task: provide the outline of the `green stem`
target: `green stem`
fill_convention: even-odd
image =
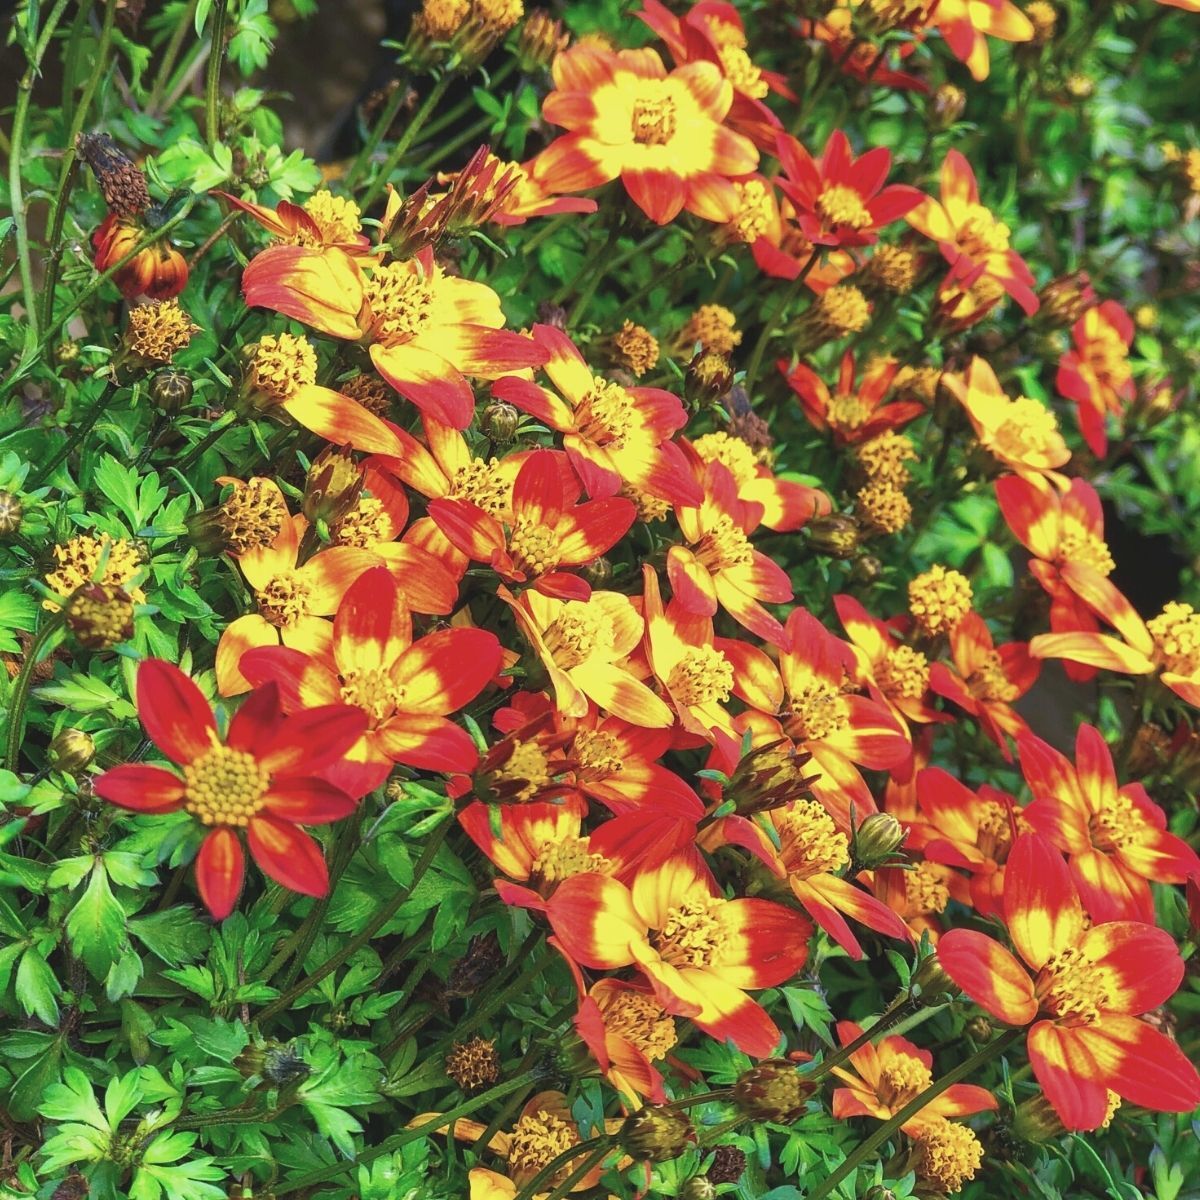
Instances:
[[[210,151],[214,150],[220,139],[219,114],[220,86],[220,74],[225,52],[224,35],[228,4],[228,0],[215,0],[212,21],[211,41],[206,76],[206,134]]]
[[[405,101],[408,90],[407,81],[399,78],[396,82],[396,87],[386,103],[362,148],[358,153],[346,174],[342,184],[350,191],[354,186],[396,118]]]
[[[504,1004],[512,995],[520,993],[544,968],[544,957],[536,956],[531,958],[524,970],[509,984],[499,992],[479,1004],[465,1020],[456,1024],[454,1031],[454,1039],[461,1041],[466,1034],[471,1032],[485,1021],[493,1012]],[[531,952],[534,946],[541,936],[541,931],[535,928],[530,933],[520,948],[516,957],[518,962]]]
[[[280,1187],[273,1188],[277,1197],[303,1191],[335,1178],[347,1171],[393,1153],[404,1146],[450,1126],[456,1121],[542,1078],[542,1071],[532,1069],[502,1083],[421,1125],[405,1129],[376,1146],[364,1151],[355,1159],[336,1163],[302,1175]]]
[[[456,124],[463,115],[476,105],[473,89],[467,97],[438,117],[428,123],[425,136],[431,137],[437,133]],[[515,57],[511,57],[489,78],[487,90],[493,94],[497,94],[497,89],[516,69],[518,61]]]
[[[569,1195],[591,1170],[600,1165],[604,1158],[610,1151],[610,1144],[607,1137],[602,1144],[587,1157],[580,1165],[546,1196],[546,1200],[560,1200]]]
[[[36,666],[40,655],[53,635],[65,621],[65,610],[60,610],[47,620],[37,634],[24,657],[20,671],[14,682],[8,705],[9,723],[5,767],[14,773],[17,769],[24,724],[24,714]]]
[[[208,433],[191,447],[175,465],[177,470],[184,471],[218,441],[223,434],[237,419],[237,414],[232,412],[226,412],[214,422]]]
[[[54,295],[60,268],[62,233],[65,221],[66,202],[77,171],[77,141],[94,99],[100,80],[107,68],[112,39],[118,0],[107,0],[102,27],[94,54],[93,68],[74,112],[67,136],[64,157],[53,203],[50,232],[47,242],[49,253],[43,298],[42,313],[43,324],[48,323],[52,314]]]
[[[492,116],[484,115],[449,141],[440,144],[436,152],[422,161],[416,169],[418,175],[423,175],[463,146],[473,141],[489,128],[493,121]]]
[[[915,1001],[906,997],[890,1007],[869,1027],[856,1038],[823,1060],[808,1077],[811,1080],[820,1079],[848,1059],[865,1045],[894,1025],[919,1006]]]
[[[37,487],[47,480],[55,469],[68,458],[74,448],[79,445],[96,424],[106,409],[113,395],[114,385],[110,380],[104,387],[81,422],[72,429],[66,441],[51,458],[40,465],[28,484],[32,488]]]
[[[450,85],[453,77],[449,72],[438,79],[402,134],[389,153],[372,183],[364,194],[361,204],[362,209],[367,210],[382,191],[389,178],[394,171]]]
[[[408,900],[433,862],[453,822],[453,817],[449,817],[431,834],[414,868],[412,881],[407,888],[402,889],[377,912],[362,930],[311,973],[286,990],[274,1001],[259,1012],[254,1020],[261,1025],[289,1008],[293,1002],[342,965],[391,921],[399,910]]]
[[[578,1174],[578,1179],[582,1178],[601,1157],[608,1152],[612,1140],[607,1134],[582,1141],[563,1150],[542,1167],[517,1193],[513,1200],[532,1200],[540,1188],[550,1180],[571,1161],[583,1154],[588,1154],[588,1160]],[[577,1182],[576,1175],[571,1175],[568,1181],[572,1183]],[[594,1151],[599,1151],[599,1159],[595,1155]]]
[[[166,85],[173,70],[188,31],[192,26],[199,0],[190,0],[188,8],[178,21],[165,48],[146,107],[148,112],[154,114],[158,113]]]
[[[26,157],[24,143],[30,103],[35,82],[40,72],[40,66],[55,30],[70,0],[58,0],[48,15],[34,48],[34,52],[18,85],[18,95],[13,117],[9,157],[9,206],[13,219],[27,328],[26,335],[27,345],[37,341],[40,329],[36,291],[33,276],[31,247],[28,233],[26,205],[24,199],[21,169]]]
[[[805,1200],[823,1200],[862,1163],[870,1158],[894,1133],[920,1113],[928,1104],[954,1084],[974,1074],[977,1069],[1004,1051],[1025,1033],[1023,1027],[1009,1030],[940,1078],[885,1122],[854,1149],[841,1164],[808,1193]]]
[[[771,317],[765,323],[754,347],[745,378],[745,387],[748,395],[752,395],[753,390],[767,346],[776,331],[778,325],[787,309],[799,293],[807,277],[817,262],[820,252],[820,247],[814,248],[807,262],[796,278],[787,289]]]

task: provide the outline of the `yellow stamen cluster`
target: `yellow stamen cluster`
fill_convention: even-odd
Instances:
[[[1013,824],[1005,807],[994,800],[985,800],[979,805],[976,844],[979,850],[988,858],[997,863],[1003,863],[1006,859],[1014,837]],[[1014,810],[1018,831],[1020,827],[1019,810]]]
[[[843,226],[856,230],[871,227],[873,220],[860,193],[854,188],[844,184],[827,183],[815,202],[816,211],[828,226]]]
[[[392,413],[392,406],[395,395],[389,384],[380,377],[370,373],[362,373],[336,385],[342,394],[355,400],[375,416],[390,417]]]
[[[832,873],[844,867],[850,860],[848,838],[837,829],[831,817],[821,804],[815,801],[799,800],[773,812],[772,819],[780,840],[780,857],[790,875],[803,879],[817,874]]]
[[[185,789],[184,808],[206,826],[245,827],[262,807],[269,783],[269,776],[251,753],[215,743],[211,748],[183,768]]]
[[[547,884],[555,884],[569,877],[587,872],[600,872],[606,867],[607,861],[603,856],[590,850],[587,838],[567,836],[543,843],[534,859],[531,875]]]
[[[143,568],[142,558],[136,546],[124,539],[115,539],[105,532],[97,536],[81,534],[52,549],[56,567],[44,577],[47,585],[60,596],[69,596],[84,584],[95,582],[109,586],[126,588],[131,599],[139,603],[145,601],[145,593],[139,588],[126,586]],[[43,607],[56,612],[60,606],[52,600],[44,600]],[[97,576],[102,558],[104,562],[103,571]]]
[[[353,243],[361,230],[360,209],[354,201],[344,197],[337,196],[326,190],[320,190],[312,195],[304,204],[304,209],[319,228],[325,243]]]
[[[970,610],[973,594],[970,582],[958,571],[936,564],[912,580],[908,585],[909,610],[922,631],[931,636],[953,629]]]
[[[632,395],[619,384],[595,376],[592,388],[574,411],[575,426],[581,436],[601,446],[608,446],[615,450],[621,449],[633,425],[636,404]]]
[[[413,339],[427,324],[436,285],[441,273],[436,265],[428,277],[413,260],[378,265],[364,284],[365,307],[369,313],[369,331],[376,340],[386,345],[403,344]]]
[[[651,1060],[663,1059],[676,1044],[677,1036],[674,1020],[646,993],[630,989],[613,990],[600,1005],[606,1029],[611,1033],[625,1038]]]
[[[637,512],[637,520],[645,524],[663,521],[672,510],[670,503],[631,485],[625,484],[619,489],[619,495],[634,502]]]
[[[568,670],[585,661],[598,651],[602,652],[612,646],[611,630],[602,621],[596,611],[579,602],[570,602],[556,619],[543,633],[544,644],[560,669]]]
[[[895,1052],[881,1066],[877,1094],[883,1103],[894,1110],[900,1109],[932,1085],[932,1074],[921,1060],[910,1054]]]
[[[394,713],[403,696],[402,689],[398,688],[388,670],[378,667],[349,669],[342,677],[341,698],[347,704],[360,708],[367,713],[373,724],[378,724]]]
[[[667,683],[668,689],[679,705],[701,707],[727,701],[731,693],[734,679],[733,666],[722,652],[711,646],[690,647],[671,670]]]
[[[855,505],[856,513],[872,529],[885,534],[899,533],[912,519],[912,505],[904,492],[894,484],[886,480],[876,480],[868,483],[857,492]]]
[[[752,98],[761,99],[768,95],[770,89],[763,77],[760,69],[742,47],[732,44],[718,46],[718,54],[723,72],[735,91]]]
[[[961,1190],[965,1183],[974,1178],[982,1163],[984,1150],[977,1137],[968,1126],[951,1122],[943,1118],[938,1118],[923,1127],[917,1141],[914,1167],[919,1177],[943,1194],[952,1194]]]
[[[1007,251],[1010,246],[1011,230],[1006,224],[998,220],[989,209],[977,202],[967,205],[967,215],[960,223],[955,233],[956,244],[963,253],[978,262],[984,261],[990,257]]]
[[[271,624],[281,628],[292,625],[309,613],[309,585],[293,571],[286,571],[272,577],[256,596],[260,614]]]
[[[641,80],[642,94],[634,101],[631,117],[631,130],[634,141],[643,145],[666,145],[675,135],[678,117],[675,100],[664,88],[660,80]]]
[[[1024,10],[1034,29],[1033,44],[1042,45],[1053,39],[1056,31],[1058,16],[1057,11],[1053,5],[1043,0],[1031,0]]]
[[[1101,1129],[1107,1129],[1110,1125],[1116,1113],[1121,1108],[1122,1100],[1119,1094],[1110,1089],[1106,1089],[1106,1111],[1104,1119],[1099,1127]]]
[[[130,352],[149,362],[163,364],[169,363],[177,352],[187,347],[193,334],[199,331],[199,326],[195,325],[175,298],[161,301],[152,301],[132,307],[129,314],[129,322],[124,335],[124,341]]]
[[[839,391],[831,394],[826,410],[826,419],[831,427],[840,432],[852,433],[863,427],[871,416],[873,410],[869,403],[856,392],[845,393]]]
[[[508,507],[509,488],[499,471],[499,460],[493,457],[487,460],[473,458],[467,463],[456,468],[449,487],[448,498],[467,500],[477,505],[493,516],[501,514]]]
[[[1120,388],[1130,379],[1132,374],[1128,359],[1128,350],[1118,331],[1106,323],[1102,323],[1088,339],[1084,352],[1088,365],[1101,381],[1114,388]]]
[[[351,510],[337,524],[332,533],[333,545],[367,548],[387,539],[389,517],[382,501],[375,497],[362,496]]]
[[[919,914],[943,913],[949,902],[949,890],[942,874],[938,871],[937,864],[922,862],[903,872],[903,877],[906,903],[910,911]]]
[[[455,1043],[445,1057],[445,1070],[448,1077],[466,1093],[490,1086],[498,1081],[500,1073],[500,1061],[494,1041],[477,1036],[464,1043]]]
[[[880,244],[862,270],[862,278],[866,287],[902,295],[911,291],[917,279],[919,260],[914,252],[904,247],[886,244]]]
[[[689,318],[677,338],[677,346],[683,352],[689,352],[698,343],[704,350],[712,350],[727,356],[742,342],[742,333],[736,329],[736,317],[731,310],[716,304],[701,305]]]
[[[787,725],[788,733],[798,741],[820,740],[844,728],[849,721],[849,706],[841,690],[825,679],[813,676],[791,698],[790,716]]]
[[[1148,830],[1148,822],[1128,796],[1118,793],[1105,797],[1089,819],[1089,833],[1094,846],[1102,851],[1118,850],[1137,843]]]
[[[1010,703],[1019,697],[1021,691],[1009,678],[1005,670],[999,653],[993,650],[986,654],[981,664],[974,669],[966,681],[968,690],[977,699],[985,703],[1005,702]]]
[[[504,764],[496,770],[497,778],[507,782],[518,782],[524,785],[511,799],[517,802],[527,802],[552,781],[549,760],[543,748],[535,741],[518,741],[514,743],[510,756]]]
[[[1194,194],[1200,194],[1200,149],[1191,148],[1182,156],[1181,165],[1183,177],[1190,191]]]
[[[905,464],[918,459],[917,450],[908,438],[891,430],[887,430],[877,436],[855,446],[854,455],[859,466],[870,482],[887,482],[898,488],[910,481],[910,472]]]
[[[570,43],[570,36],[564,29],[562,22],[543,9],[533,9],[520,29],[518,51],[525,71],[549,67],[557,55],[566,49]]]
[[[315,350],[305,337],[285,333],[266,335],[250,349],[247,367],[247,381],[252,389],[273,403],[284,403],[301,388],[312,385],[316,382],[317,358]]]
[[[710,573],[741,566],[752,562],[753,550],[746,533],[728,515],[720,515],[693,548],[696,558]]]
[[[863,330],[870,319],[870,305],[863,293],[856,287],[850,284],[839,284],[831,287],[816,300],[810,310],[813,314],[818,328],[826,337],[839,337]]]
[[[925,654],[901,643],[888,650],[887,657],[875,668],[875,682],[885,696],[895,698],[918,699],[923,696],[928,688],[930,668]]]
[[[528,580],[555,569],[560,561],[558,532],[527,517],[520,517],[509,534],[509,550],[515,566]]]
[[[1189,604],[1172,601],[1165,606],[1162,612],[1147,623],[1148,630],[1155,643],[1157,652],[1165,670],[1172,673],[1189,676],[1200,674],[1200,615]]]
[[[658,341],[648,329],[627,319],[620,330],[612,338],[613,357],[617,364],[631,372],[634,376],[639,378],[654,368],[659,360],[660,352]]]
[[[1035,982],[1035,989],[1042,1011],[1055,1018],[1076,1025],[1093,1023],[1111,1004],[1111,982],[1108,970],[1088,957],[1078,947],[1068,947],[1050,958],[1040,970]]]
[[[752,447],[744,440],[724,432],[716,432],[702,435],[693,442],[693,447],[704,462],[719,461],[729,469],[739,488],[757,476],[758,459]]]
[[[508,1161],[514,1177],[530,1178],[562,1153],[580,1142],[578,1130],[561,1116],[543,1109],[521,1116],[509,1136]],[[546,1181],[548,1186],[554,1186],[557,1176]],[[569,1164],[563,1170],[570,1170]]]
[[[423,37],[431,41],[442,42],[449,42],[464,24],[470,12],[471,6],[470,0],[423,0],[421,13],[414,19],[414,27],[418,26]]]
[[[936,397],[938,385],[942,374],[941,369],[931,366],[921,366],[915,367],[906,365],[901,367],[893,379],[893,389],[897,395],[911,395],[928,405],[932,405]]]
[[[499,37],[514,27],[524,14],[524,6],[522,0],[474,0],[473,5],[475,16],[493,36]]]
[[[1109,575],[1115,567],[1115,563],[1107,543],[1092,530],[1078,523],[1072,523],[1065,526],[1060,539],[1057,558],[1062,563],[1076,563],[1087,566],[1105,576]]]
[[[576,776],[580,781],[596,781],[606,779],[621,773],[624,768],[621,745],[614,734],[601,730],[581,730],[576,735],[572,744],[570,755],[577,763]]]
[[[760,179],[753,179],[733,183],[738,205],[733,217],[722,227],[722,236],[725,240],[750,245],[766,233],[772,224],[773,206],[770,185]]]
[[[1058,434],[1057,420],[1053,412],[1041,402],[1033,398],[1021,396],[1014,400],[1006,408],[1003,419],[994,430],[991,439],[992,447],[1009,458],[1018,459],[1043,450]]]
[[[244,554],[250,550],[267,546],[275,540],[288,514],[281,493],[267,479],[254,478],[245,482],[239,481],[233,484],[233,491],[217,508],[215,518],[231,551],[235,554]]]
[[[680,904],[668,909],[665,924],[653,939],[655,947],[664,961],[675,967],[712,966],[727,942],[729,934],[721,919],[723,900],[698,891]]]
[[[93,650],[109,649],[133,637],[134,605],[129,594],[123,588],[98,584],[88,584],[79,589],[72,597],[67,607],[67,624],[79,644]]]

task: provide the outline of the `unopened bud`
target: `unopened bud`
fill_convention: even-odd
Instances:
[[[943,84],[934,91],[930,97],[927,110],[929,123],[936,129],[945,130],[957,123],[965,109],[967,98],[963,90],[952,84]]]
[[[818,1085],[801,1074],[794,1064],[785,1059],[773,1059],[763,1061],[742,1074],[733,1086],[733,1101],[740,1111],[749,1118],[787,1124],[796,1120],[804,1113],[808,1100],[818,1089]]]
[[[76,590],[67,605],[66,622],[81,647],[94,650],[108,649],[133,637],[134,605],[131,596],[122,588],[92,582]]]
[[[73,729],[64,729],[52,739],[48,748],[50,762],[54,770],[67,774],[75,774],[85,769],[95,757],[95,742],[89,734],[81,730]]]
[[[695,1176],[685,1182],[678,1193],[679,1200],[714,1200],[717,1194],[715,1185],[711,1182],[707,1176]]]
[[[684,395],[692,411],[699,411],[713,405],[728,393],[733,384],[733,370],[729,359],[718,351],[710,349],[701,349],[689,362],[684,383]]]
[[[562,22],[543,9],[535,9],[529,12],[519,34],[517,48],[521,72],[528,74],[549,68],[557,55],[568,47],[570,40],[569,34],[564,30]]]
[[[738,813],[747,816],[777,808],[809,795],[813,784],[820,778],[819,772],[807,775],[804,769],[813,757],[807,752],[797,752],[791,740],[785,738],[752,750],[740,759],[724,790],[724,798],[733,802]]]
[[[891,813],[877,812],[867,815],[855,831],[852,846],[852,854],[855,864],[863,869],[875,869],[887,863],[903,844],[907,836],[907,831]]]
[[[156,373],[151,381],[149,390],[151,399],[157,408],[164,413],[173,414],[181,410],[192,398],[194,389],[191,378],[184,372],[174,368],[167,368]]]
[[[662,1162],[681,1156],[696,1140],[696,1133],[690,1121],[682,1112],[674,1111],[665,1106],[649,1105],[626,1117],[619,1136],[622,1147],[634,1158],[641,1161]]]
[[[895,1191],[879,1184],[875,1184],[864,1193],[863,1200],[897,1200]]]
[[[520,419],[520,412],[516,407],[505,401],[494,399],[484,407],[480,417],[480,429],[497,446],[506,447],[512,444],[516,437]]]
[[[580,572],[589,585],[594,588],[601,588],[611,579],[613,567],[610,560],[604,556],[599,556],[580,568]]]
[[[302,513],[312,524],[321,521],[333,526],[357,505],[363,490],[364,478],[363,470],[348,447],[337,448],[330,446],[321,451],[311,464],[307,474],[302,505]]]
[[[959,990],[958,986],[943,969],[935,951],[926,957],[920,964],[912,976],[911,983],[915,991],[914,997],[923,1005],[937,1003],[946,997],[956,994]]]
[[[982,1013],[971,1018],[967,1023],[965,1029],[969,1036],[976,1042],[987,1042],[993,1035],[993,1026],[991,1020]]]
[[[1079,271],[1054,278],[1041,288],[1039,295],[1039,320],[1056,328],[1064,328],[1073,324],[1082,314],[1097,303],[1097,297],[1086,272]]]
[[[0,539],[8,539],[13,537],[18,533],[24,514],[24,508],[20,497],[14,493],[7,491],[0,491]]]
[[[861,542],[862,535],[858,522],[851,516],[844,514],[830,514],[810,521],[806,528],[810,544],[816,552],[840,559],[848,559],[854,556]]]
[[[1056,1111],[1044,1095],[1040,1094],[1018,1103],[1013,1113],[1012,1129],[1016,1136],[1025,1141],[1035,1143],[1043,1143],[1055,1140],[1063,1135],[1066,1131]]]
[[[878,579],[883,569],[883,565],[880,559],[873,555],[862,555],[854,561],[851,571],[851,579],[858,583],[870,583]]]

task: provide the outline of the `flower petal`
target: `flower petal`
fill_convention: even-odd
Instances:
[[[320,846],[308,835],[294,825],[270,815],[258,815],[251,819],[246,833],[250,852],[263,872],[289,890],[311,896],[325,896],[329,888],[328,872]]]
[[[228,828],[215,828],[205,839],[196,860],[195,871],[197,885],[203,903],[216,920],[223,920],[232,912],[242,887],[244,876],[244,853],[236,833]]]
[[[139,717],[148,736],[171,760],[186,765],[212,747],[216,738],[216,724],[211,707],[196,684],[176,666],[163,660],[150,658],[140,664],[137,675],[137,702]]]
[[[142,764],[128,764],[112,768],[94,779],[93,786],[96,793],[104,799],[123,808],[144,813],[163,813],[178,810],[183,799],[184,785],[179,777],[161,768]]]

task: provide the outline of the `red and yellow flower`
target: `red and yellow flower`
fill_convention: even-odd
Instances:
[[[335,195],[327,190],[318,190],[301,205],[282,199],[274,209],[245,200],[220,190],[214,190],[212,194],[221,197],[249,216],[270,233],[277,243],[319,249],[335,247],[352,255],[369,255],[373,253],[369,240],[361,231],[360,209],[353,200]]]
[[[161,239],[142,250],[116,271],[112,279],[127,300],[143,294],[153,300],[166,300],[179,294],[187,284],[189,273],[187,263],[180,251],[167,241]],[[94,265],[98,272],[107,271],[133,250],[147,231],[132,220],[110,213],[93,233]]]
[[[794,976],[806,962],[811,925],[802,915],[779,904],[759,899],[725,899],[697,851],[693,849],[676,853],[638,872],[629,887],[608,875],[586,873],[564,880],[547,904],[547,915],[563,950],[581,966],[609,970],[635,965],[647,979],[666,1012],[688,1018],[719,1041],[730,1040],[743,1052],[759,1058],[772,1054],[782,1035],[770,1016],[745,991],[775,986]]]
[[[1155,921],[1150,881],[1180,885],[1200,869],[1200,858],[1184,841],[1167,831],[1165,815],[1138,782],[1119,786],[1108,745],[1095,727],[1082,723],[1077,731],[1074,763],[1033,734],[1026,734],[1019,742],[1020,764],[1034,801],[1023,811],[1028,823],[1067,855],[1071,875],[1084,906],[1094,921]]]
[[[751,141],[723,124],[733,103],[734,89],[719,67],[708,61],[696,61],[667,72],[660,56],[652,49],[608,51],[581,44],[557,56],[552,67],[555,89],[543,100],[542,119],[569,130],[534,159],[534,180],[554,193],[575,192],[602,185],[619,177],[634,203],[654,222],[666,225],[683,209],[712,221],[726,220],[736,206],[729,177],[744,175],[756,169],[759,154]]]
[[[905,215],[908,223],[935,242],[951,266],[950,277],[966,287],[985,277],[993,278],[1029,315],[1037,311],[1040,303],[1033,289],[1034,279],[1025,262],[1010,245],[1011,230],[980,202],[977,182],[969,163],[959,151],[950,150],[942,165],[940,202],[928,197]]]
[[[990,56],[987,40],[989,36],[1004,41],[1018,43],[1030,41],[1034,35],[1034,28],[1028,17],[1011,0],[937,0],[931,6],[930,20],[956,58],[966,65],[975,80],[987,79],[990,68]]]
[[[1135,396],[1136,388],[1128,360],[1128,352],[1134,336],[1134,324],[1128,313],[1116,301],[1108,300],[1084,313],[1072,327],[1073,348],[1060,359],[1055,386],[1063,397],[1076,403],[1080,430],[1090,449],[1100,458],[1107,453],[1106,415],[1110,413],[1120,416]]]
[[[1187,1112],[1200,1103],[1200,1075],[1173,1041],[1137,1017],[1168,1000],[1183,978],[1183,964],[1173,939],[1164,931],[1140,922],[1106,922],[1085,927],[1083,908],[1068,868],[1058,851],[1038,833],[1018,836],[1009,856],[1004,893],[1004,909],[1009,934],[1020,959],[982,932],[958,927],[944,934],[937,949],[942,968],[968,996],[1009,1026],[1029,1026],[1027,1047],[1034,1074],[1067,1130],[1093,1130],[1107,1118],[1109,1089],[1124,1099],[1154,1111]]]
[[[544,180],[539,181],[534,175],[535,159],[524,163],[501,161],[489,152],[484,158],[484,171],[490,173],[491,179],[503,186],[503,195],[495,199],[487,219],[490,223],[502,226],[520,225],[531,219],[569,213],[590,214],[597,210],[597,202],[591,198],[556,195],[547,188]],[[437,179],[440,184],[454,183],[460,173],[438,173]],[[483,196],[485,202],[490,198],[486,189]],[[495,187],[490,189],[494,195]]]
[[[316,897],[328,892],[328,873],[319,845],[298,827],[336,821],[354,812],[356,798],[318,776],[337,763],[361,736],[366,721],[359,711],[340,703],[304,710],[285,718],[275,685],[256,689],[233,717],[223,738],[210,705],[196,684],[175,666],[157,658],[142,661],[137,672],[137,709],[147,735],[181,773],[151,765],[131,764],[115,767],[95,779],[96,794],[131,811],[153,814],[186,811],[208,829],[196,859],[196,881],[204,904],[218,921],[231,914],[243,884],[245,865],[242,834],[255,861],[266,874],[289,890]]]

